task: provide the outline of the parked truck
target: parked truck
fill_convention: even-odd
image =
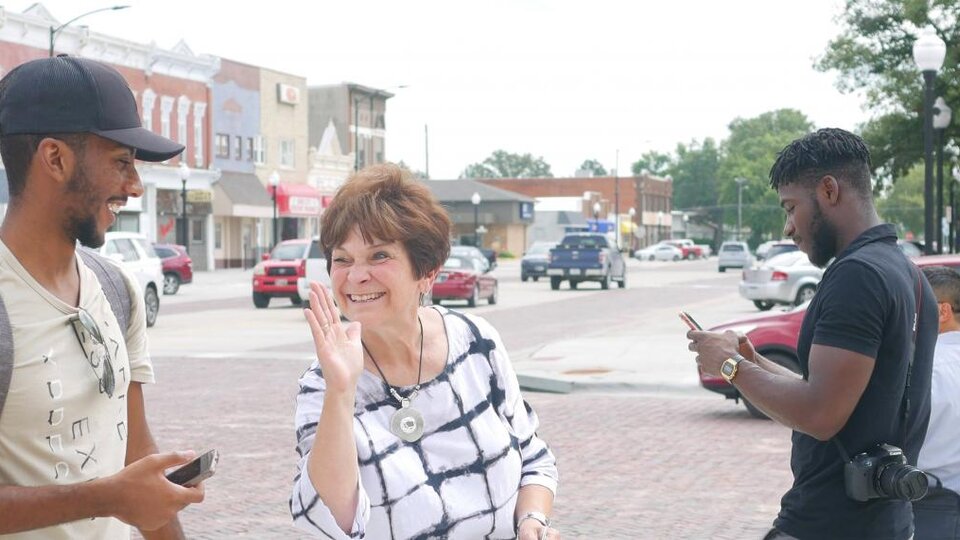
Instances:
[[[676,247],[682,251],[682,258],[686,260],[705,258],[706,257],[701,246],[697,245],[690,239],[674,239],[672,240],[666,240],[663,242],[672,245]]]
[[[600,283],[602,289],[609,289],[611,282],[615,280],[620,288],[625,288],[627,283],[627,270],[625,262],[620,252],[605,234],[597,233],[570,233],[565,235],[558,245],[550,250],[547,272],[551,282],[551,289],[558,290],[562,281],[570,281],[570,289],[576,289],[579,283],[585,281],[595,281]]]

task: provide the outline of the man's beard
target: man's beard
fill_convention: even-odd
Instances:
[[[812,263],[816,266],[822,268],[836,255],[837,231],[833,224],[826,219],[821,211],[819,203],[815,199],[813,200],[814,208],[810,229],[811,241],[811,252],[809,256]]]
[[[80,202],[79,206],[68,209],[64,231],[68,238],[78,241],[84,246],[96,249],[102,246],[105,240],[104,234],[99,231],[96,216],[102,209],[104,203],[100,200],[92,183],[86,173],[85,169],[82,165],[77,168],[67,185],[66,190],[68,194],[76,195]]]

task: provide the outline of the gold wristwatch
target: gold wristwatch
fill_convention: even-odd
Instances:
[[[732,383],[738,372],[738,368],[740,363],[746,359],[740,354],[735,354],[735,355],[724,360],[720,368],[720,374],[728,383]]]

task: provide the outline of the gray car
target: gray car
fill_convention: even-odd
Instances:
[[[556,246],[556,242],[546,241],[539,241],[533,243],[530,247],[524,254],[521,260],[521,281],[525,282],[531,279],[538,281],[539,277],[545,277],[547,274],[547,267],[549,260],[550,249]]]
[[[719,272],[725,272],[727,268],[735,267],[738,268],[747,268],[751,266],[753,262],[753,257],[746,242],[738,241],[727,241],[722,244],[718,252],[718,268]]]
[[[771,257],[758,267],[744,270],[739,289],[741,296],[752,301],[757,308],[763,311],[769,310],[775,305],[799,305],[813,298],[822,277],[824,270],[813,265],[805,253],[798,251],[792,251]]]

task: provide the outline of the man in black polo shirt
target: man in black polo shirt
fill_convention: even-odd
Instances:
[[[697,361],[706,373],[725,377],[748,400],[774,419],[793,429],[791,465],[795,483],[781,500],[781,510],[767,539],[907,539],[912,535],[912,510],[909,501],[878,497],[861,503],[845,495],[844,461],[833,437],[852,455],[869,450],[883,442],[903,449],[909,463],[915,466],[928,421],[931,368],[938,327],[936,297],[915,266],[898,250],[894,226],[880,222],[872,200],[869,152],[861,138],[840,129],[823,129],[790,143],[779,155],[770,172],[771,186],[777,190],[787,217],[783,235],[792,238],[813,263],[821,267],[833,260],[805,314],[797,347],[802,377],[758,355],[747,339],[733,333],[689,332],[690,349],[698,353]],[[913,322],[919,306],[919,324],[914,341]],[[913,353],[913,363],[907,391],[908,364]]]

